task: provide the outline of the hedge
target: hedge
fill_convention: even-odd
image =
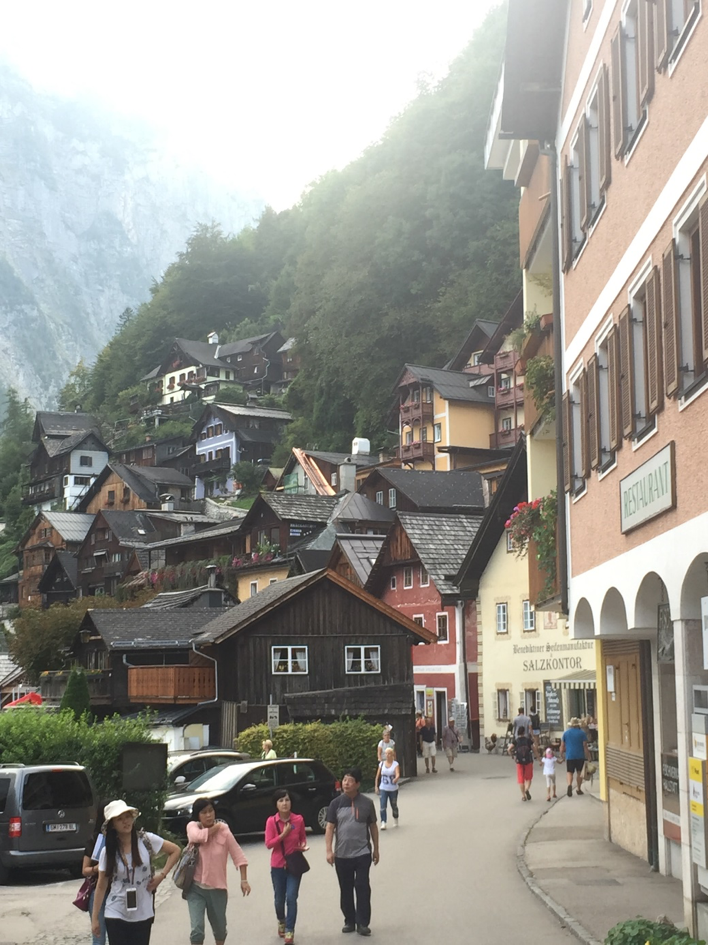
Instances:
[[[325,724],[320,721],[308,723],[287,723],[276,728],[272,737],[274,750],[279,757],[308,757],[322,760],[339,778],[348,767],[357,766],[361,768],[364,782],[373,783],[377,765],[377,746],[381,736],[381,725],[368,723],[361,719],[348,719]],[[235,743],[239,750],[247,751],[254,758],[260,757],[263,741],[271,737],[267,725],[261,724],[249,728],[240,733]]]
[[[158,829],[166,792],[161,785],[149,792],[133,792],[126,798],[122,789],[121,762],[121,747],[128,742],[151,742],[155,740],[149,727],[147,715],[132,719],[124,719],[116,715],[102,722],[92,724],[86,714],[77,720],[71,709],[55,713],[38,708],[25,707],[0,713],[0,763],[53,764],[79,763],[88,769],[100,801],[123,798],[142,811],[141,824],[149,829]]]
[[[639,917],[617,924],[609,931],[605,940],[605,945],[706,945],[705,941],[693,938],[685,931],[681,931],[671,924],[659,923]]]

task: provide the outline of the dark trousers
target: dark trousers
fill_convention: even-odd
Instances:
[[[106,917],[105,922],[110,945],[149,945],[153,922],[152,918],[135,922],[130,922],[120,919]]]
[[[340,887],[340,905],[346,924],[354,925],[369,926],[371,914],[371,892],[369,878],[370,867],[372,860],[369,853],[353,858],[335,858],[335,867]]]

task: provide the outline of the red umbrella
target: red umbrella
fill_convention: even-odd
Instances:
[[[20,698],[5,705],[4,708],[10,708],[25,705],[33,705],[37,706],[42,705],[43,700],[40,694],[36,692],[30,692]]]

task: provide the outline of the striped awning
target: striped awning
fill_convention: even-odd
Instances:
[[[596,688],[596,674],[595,670],[581,670],[560,679],[549,680],[554,687],[569,689],[592,689]]]

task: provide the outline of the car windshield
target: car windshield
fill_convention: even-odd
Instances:
[[[229,790],[240,779],[242,772],[241,763],[237,762],[229,764],[221,765],[213,768],[199,776],[189,784],[189,793],[209,793],[213,791],[220,791]]]

